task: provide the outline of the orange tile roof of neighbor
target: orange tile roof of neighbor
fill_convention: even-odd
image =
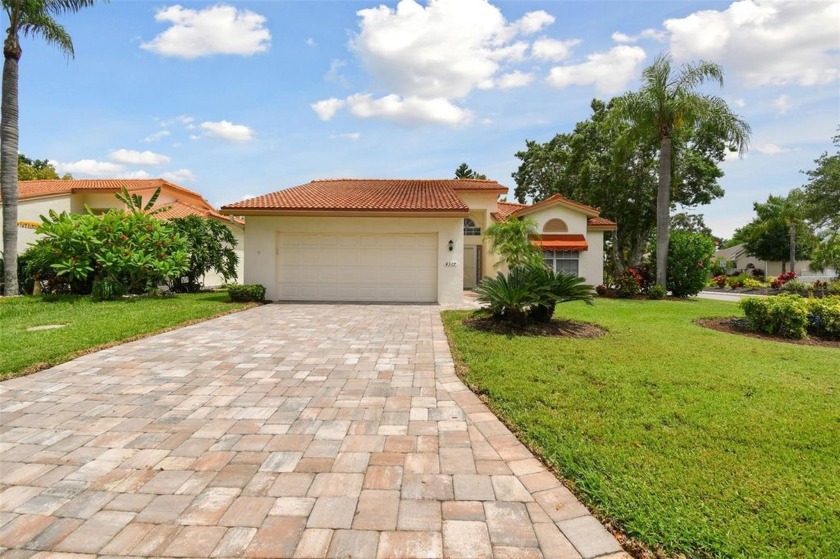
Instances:
[[[238,211],[262,210],[377,212],[440,212],[465,214],[469,208],[456,192],[460,183],[471,182],[469,189],[491,190],[506,189],[494,181],[465,181],[457,179],[342,179],[314,180],[305,184],[224,206],[221,211],[232,215]]]
[[[165,204],[157,204],[171,206],[166,211],[156,215],[162,219],[169,219],[191,215],[197,215],[201,217],[211,217],[225,221],[230,221],[230,217],[221,214],[198,193],[160,178],[151,179],[77,179],[63,180],[59,179],[47,180],[19,181],[19,196],[21,200],[82,192],[119,192],[123,186],[130,192],[141,190],[150,190],[159,188],[179,194],[185,195],[190,201],[178,200]],[[242,220],[234,219],[236,223],[242,224]]]

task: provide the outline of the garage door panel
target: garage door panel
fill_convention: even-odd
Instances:
[[[336,235],[278,234],[277,278],[279,298],[286,300],[433,302],[437,300],[437,238],[435,234],[415,235],[380,235],[358,234]]]

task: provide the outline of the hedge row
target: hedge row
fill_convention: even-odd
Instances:
[[[785,337],[798,339],[805,338],[810,334],[829,339],[840,339],[840,297],[833,296],[821,298],[804,298],[798,295],[781,295],[759,299],[754,297],[743,299],[740,304],[751,327],[756,330],[772,334],[779,334]]]

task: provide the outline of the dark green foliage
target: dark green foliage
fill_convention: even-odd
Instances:
[[[806,212],[811,220],[820,226],[835,230],[840,230],[840,134],[833,137],[833,143],[836,149],[834,155],[824,152],[815,162],[817,168],[804,172],[809,178],[809,182],[803,187],[805,196]]]
[[[534,262],[542,262],[542,255],[537,247],[532,244],[530,237],[536,233],[536,222],[530,219],[509,219],[493,223],[484,231],[484,238],[490,240],[490,250],[501,257],[498,265],[505,264],[509,269]]]
[[[735,231],[733,241],[742,242],[747,253],[762,260],[789,262],[792,256],[796,260],[808,260],[816,243],[816,239],[813,228],[806,220],[806,206],[802,191],[794,189],[786,196],[778,196],[770,195],[765,203],[754,202],[755,218],[749,224]]]
[[[659,285],[654,285],[649,288],[648,293],[648,297],[653,300],[660,300],[664,298],[666,294],[665,288]]]
[[[640,294],[641,292],[638,280],[633,274],[628,271],[621,274],[615,279],[615,295],[619,298],[631,298]]]
[[[186,274],[189,282],[183,283],[178,280],[171,282],[171,288],[175,291],[197,292],[202,288],[204,275],[212,270],[221,275],[226,282],[236,278],[238,259],[235,249],[237,243],[234,234],[225,224],[215,219],[206,219],[192,215],[182,218],[176,218],[169,221],[170,226],[186,241],[189,258],[189,268]]]
[[[779,334],[785,337],[799,339],[806,337],[809,315],[809,307],[808,300],[796,295],[782,295],[766,298],[748,298],[741,300],[739,304],[743,311],[749,324],[753,329],[771,334]]]
[[[668,288],[675,297],[689,297],[697,294],[704,288],[709,277],[710,263],[715,247],[712,238],[704,234],[681,231],[672,231],[670,238],[668,255],[667,282]]]
[[[42,222],[37,231],[42,237],[34,244],[42,269],[47,264],[60,277],[66,280],[71,286],[101,280],[123,285],[128,293],[142,293],[181,274],[187,269],[188,257],[184,240],[164,223],[145,213],[132,213],[113,209],[101,215],[57,213],[51,211],[49,217],[42,216]]]
[[[553,271],[541,263],[534,262],[514,267],[506,274],[499,272],[495,278],[484,278],[476,288],[480,301],[488,305],[488,310],[497,318],[522,327],[530,321],[547,322],[551,320],[557,303],[580,301],[592,304],[594,294],[592,286],[584,284],[585,280],[572,275]]]
[[[465,161],[456,169],[455,174],[455,179],[472,179],[487,180],[487,176],[483,174],[478,173],[469,167]]]
[[[92,286],[91,293],[93,300],[100,301],[115,299],[125,294],[126,290],[125,286],[117,280],[112,278],[102,278],[94,281]]]
[[[228,293],[231,301],[238,302],[263,302],[265,298],[265,294],[266,290],[264,286],[257,284],[247,284],[243,285],[230,285],[228,288]]]

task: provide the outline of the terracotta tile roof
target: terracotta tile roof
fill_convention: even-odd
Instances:
[[[588,226],[611,227],[618,226],[615,222],[606,218],[598,216],[599,217],[591,217],[587,219]]]
[[[454,189],[460,191],[497,191],[503,193],[507,192],[508,188],[493,180],[475,179],[459,179],[453,180],[449,179]]]
[[[175,217],[183,217],[187,215],[198,215],[202,217],[213,217],[228,222],[230,218],[219,213],[198,193],[160,178],[151,179],[88,179],[19,181],[19,196],[20,200],[81,192],[119,192],[123,186],[130,192],[141,190],[151,190],[159,188],[170,193],[184,195],[189,201],[179,199],[169,204],[171,209],[159,215],[164,219],[171,219]],[[241,225],[243,220],[234,220]]]
[[[574,201],[565,197],[560,194],[556,194],[541,201],[521,209],[516,212],[519,215],[530,213],[534,210],[547,206],[555,204],[560,204],[574,208],[585,213],[591,217],[597,217],[600,213],[600,209],[577,202]]]
[[[535,246],[545,249],[573,251],[583,251],[588,249],[588,244],[584,236],[580,234],[543,234],[538,238],[531,241]]]
[[[454,179],[430,180],[382,179],[328,179],[312,181],[308,183],[224,206],[222,212],[232,214],[239,210],[365,211],[422,211],[466,213],[469,208],[455,191],[454,184],[461,181]]]
[[[529,207],[528,205],[508,202],[497,202],[497,212],[493,212],[491,215],[495,221],[502,221],[520,209]]]

